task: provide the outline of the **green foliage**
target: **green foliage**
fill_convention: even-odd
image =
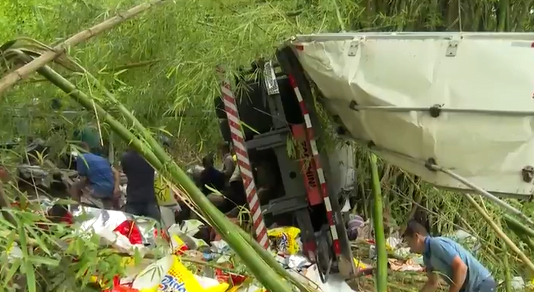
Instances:
[[[182,1],[156,8],[140,19],[127,22],[110,32],[72,50],[71,55],[109,88],[143,122],[154,127],[163,127],[178,138],[180,145],[213,145],[220,136],[216,119],[208,113],[213,109],[213,100],[219,93],[214,67],[223,63],[233,72],[258,57],[271,57],[276,47],[292,34],[346,30],[430,30],[457,29],[472,30],[497,30],[497,3],[478,1],[468,4],[463,2],[459,11],[457,1],[395,1],[391,3],[383,1],[370,2],[345,0],[319,2],[298,0],[270,1],[231,0],[217,1],[195,0]],[[30,36],[46,43],[54,43],[133,5],[136,1],[117,1],[75,0],[65,1],[48,0],[44,1],[2,1],[5,29],[0,34],[0,39],[8,40],[18,36]],[[18,96],[42,98],[45,105],[51,97],[62,97],[50,84],[30,83],[11,93]],[[531,27],[532,15],[526,12],[529,6],[522,1],[511,1],[512,8],[507,12],[514,29],[520,31]],[[91,82],[81,76],[76,78],[81,89],[95,89]],[[15,98],[20,107],[22,99]],[[462,12],[460,21],[458,11]]]
[[[13,208],[8,210],[18,226],[14,226],[0,216],[0,264],[2,268],[0,272],[0,283],[2,291],[29,291],[33,292],[64,291],[99,291],[89,285],[90,276],[96,276],[109,283],[115,274],[122,273],[121,257],[108,248],[102,248],[99,243],[99,238],[95,236],[81,236],[75,233],[74,229],[62,224],[50,222],[42,212],[42,206],[28,201],[15,188],[7,186],[6,190],[9,197],[21,196],[20,206],[27,206]],[[21,290],[16,290],[17,285]]]

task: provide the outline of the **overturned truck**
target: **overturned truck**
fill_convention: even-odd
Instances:
[[[346,175],[355,168],[350,144],[331,150],[317,145],[325,131],[335,131],[338,136],[365,144],[387,161],[437,186],[467,192],[477,192],[533,225],[533,221],[497,197],[510,197],[531,200],[534,189],[534,81],[533,33],[338,33],[294,36],[276,51],[276,61],[256,61],[245,80],[236,79],[236,84],[246,84],[246,90],[232,90],[231,82],[224,77],[224,69],[220,68],[222,97],[215,100],[223,138],[234,145],[252,215],[256,239],[267,248],[266,224],[276,216],[285,216],[300,226],[304,253],[320,267],[324,281],[330,273],[340,272],[347,278],[356,273],[353,262],[343,214],[351,208],[346,202],[355,178]],[[321,127],[317,112],[316,102],[320,103],[330,117],[333,127]],[[260,201],[257,196],[258,186],[270,192],[267,200]],[[290,148],[288,140],[297,146]],[[251,74],[259,70],[262,74]]]

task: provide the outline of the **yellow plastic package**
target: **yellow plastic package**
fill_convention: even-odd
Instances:
[[[245,284],[240,284],[242,285],[235,286],[227,290],[226,292],[245,292],[243,291],[250,292],[267,292],[267,290],[263,288],[260,288],[254,289],[254,287],[250,287],[248,284],[244,285]]]
[[[290,255],[294,255],[302,250],[302,244],[300,238],[300,229],[295,227],[279,227],[268,230],[268,236],[278,253],[281,253]]]
[[[359,259],[353,258],[354,265],[359,269],[367,269],[367,265],[360,261]]]
[[[176,255],[180,255],[187,250],[188,250],[188,248],[184,241],[177,235],[173,234],[172,236],[171,234],[171,241],[172,253]]]
[[[156,263],[150,265],[137,276],[131,287],[137,289],[141,292],[223,292],[227,290],[230,284],[226,283],[223,283],[212,286],[208,288],[204,288],[190,271],[184,266],[176,255],[171,255],[157,261]]]
[[[172,206],[178,204],[172,192],[170,183],[167,182],[164,177],[158,174],[156,174],[155,183],[155,192],[157,201],[160,206]]]

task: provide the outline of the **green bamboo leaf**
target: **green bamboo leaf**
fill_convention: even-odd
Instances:
[[[3,278],[2,277],[3,282],[3,286],[2,286],[4,289],[9,285],[11,284],[14,276],[18,271],[19,273],[19,269],[21,265],[21,260],[16,260],[11,263],[8,264],[9,268],[9,269]]]
[[[142,257],[143,258],[138,249],[135,249],[134,255],[133,260],[134,258],[134,263],[137,265],[138,264],[142,261]]]
[[[170,132],[165,129],[161,127],[157,129],[170,137],[174,137],[173,136]]]
[[[19,236],[20,243],[20,247],[23,253],[22,266],[24,270],[24,275],[26,279],[27,287],[27,292],[36,292],[37,288],[36,289],[37,284],[36,282],[34,266],[30,260],[30,257],[28,251],[29,244],[28,246],[27,238],[21,223],[17,218],[16,220],[18,224],[20,233]]]
[[[127,71],[127,69],[122,69],[122,70],[115,72],[114,75],[116,77]]]
[[[50,250],[47,245],[42,239],[42,237],[49,238],[49,236],[44,233],[41,232],[41,235],[37,234],[37,233],[32,226],[30,226],[25,229],[34,237],[32,239],[36,242],[39,248],[43,250],[46,254],[51,256],[52,254]]]
[[[7,240],[5,244],[6,250],[8,250],[14,246],[15,241],[16,237],[16,233],[15,230],[13,230],[6,235],[3,236],[7,236]]]
[[[244,126],[249,129],[255,133],[259,135],[260,134],[262,134],[255,129],[247,124],[245,122],[241,121],[241,125]]]
[[[76,279],[79,279],[84,277],[88,275],[86,274],[91,274],[92,270],[91,267],[94,266],[92,261],[88,260],[90,261],[86,261],[82,264],[81,264],[79,269],[76,274]]]
[[[3,217],[5,216],[0,216],[0,225],[6,230],[16,230],[16,227],[7,220]],[[4,212],[5,212],[9,215],[13,216],[13,209],[5,209],[1,211]],[[2,213],[1,215],[3,215]]]
[[[221,192],[214,188],[209,185],[205,185],[206,188],[212,192],[210,193],[220,196],[224,196]]]
[[[58,266],[60,261],[57,259],[52,258],[48,257],[47,258],[38,256],[31,256],[29,260],[34,264],[37,265],[45,265],[51,267],[53,267]]]

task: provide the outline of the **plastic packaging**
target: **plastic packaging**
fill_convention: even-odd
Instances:
[[[137,289],[141,292],[223,292],[227,290],[229,286],[227,283],[218,284],[208,288],[203,287],[195,277],[192,272],[187,269],[180,261],[178,257],[174,255],[170,255],[157,261],[156,263],[150,265],[137,276],[131,287]]]
[[[296,254],[302,250],[302,247],[300,241],[300,229],[295,227],[279,227],[268,230],[268,235],[272,243],[279,254],[292,255]]]
[[[178,235],[174,234],[172,236],[171,234],[171,239],[172,253],[176,255],[181,255],[186,251],[189,249],[187,245],[184,242]]]

